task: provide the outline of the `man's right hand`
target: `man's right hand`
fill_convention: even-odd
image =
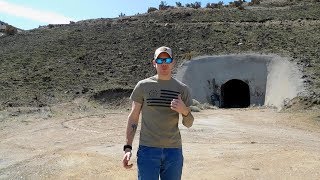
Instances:
[[[125,152],[123,159],[123,166],[127,169],[128,169],[132,168],[133,164],[128,164],[132,155],[131,151],[127,151],[129,152]]]

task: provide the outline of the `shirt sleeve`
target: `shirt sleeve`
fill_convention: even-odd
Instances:
[[[188,128],[189,128],[193,125],[194,119],[193,115],[191,113],[191,111],[190,111],[187,116],[183,116],[182,123],[182,124]]]
[[[135,102],[137,102],[141,104],[143,104],[144,99],[143,96],[143,91],[141,85],[141,84],[142,83],[138,82],[131,94],[130,99]]]
[[[192,104],[192,99],[190,91],[188,87],[186,85],[184,88],[183,99],[182,99],[187,107],[190,107]],[[192,126],[194,121],[194,118],[190,111],[187,115],[188,116],[183,116],[182,123],[184,126],[188,127],[188,128]]]
[[[192,99],[190,91],[188,87],[186,86],[185,85],[183,92],[182,99],[187,107],[190,107],[192,104]]]

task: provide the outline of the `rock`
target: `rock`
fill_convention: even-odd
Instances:
[[[198,101],[194,99],[192,99],[192,105],[195,106],[199,106],[200,105],[199,101]]]
[[[200,112],[201,110],[199,107],[195,106],[190,106],[191,111],[194,112]]]
[[[304,66],[308,67],[312,67],[313,66],[309,63]]]

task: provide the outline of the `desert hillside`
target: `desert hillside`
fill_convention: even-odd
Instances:
[[[126,141],[126,132],[130,110],[129,96],[137,81],[155,74],[151,61],[155,49],[163,45],[170,46],[174,52],[174,58],[177,62],[173,75],[187,84],[193,96],[192,113],[195,119],[191,128],[184,127],[181,118],[177,124],[182,138],[184,158],[182,180],[195,180],[213,179],[225,180],[236,179],[240,180],[257,179],[297,179],[318,180],[320,176],[320,77],[320,0],[261,0],[260,4],[250,5],[246,3],[238,7],[228,6],[209,8],[176,8],[164,10],[156,10],[148,13],[111,19],[94,19],[75,22],[65,25],[49,25],[26,31],[18,31],[11,34],[4,32],[0,40],[0,179],[91,179],[126,180],[137,179],[137,159],[142,119],[138,124],[137,132],[132,144],[133,152],[130,161],[134,166],[130,169],[125,169],[121,163],[123,156],[123,146]],[[214,106],[204,103],[212,97]]]
[[[314,100],[320,97],[320,59],[320,3],[315,1],[306,2],[268,1],[262,1],[261,5],[246,6],[242,9],[234,7],[227,7],[210,9],[206,8],[195,9],[191,8],[178,8],[152,12],[128,17],[94,19],[81,21],[64,25],[50,25],[8,36],[0,36],[0,108],[23,106],[45,106],[71,100],[77,97],[82,97],[107,101],[112,101],[128,95],[138,80],[150,76],[155,73],[151,64],[153,50],[162,45],[170,46],[174,50],[177,67],[182,63],[198,56],[211,55],[241,54],[245,53],[272,54],[287,57],[301,69],[305,85],[309,93],[306,97],[297,98],[307,107],[320,103],[320,101]]]

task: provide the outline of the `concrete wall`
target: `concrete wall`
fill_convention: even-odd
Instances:
[[[272,61],[268,65],[268,71],[266,93],[265,105],[281,108],[284,104],[298,95],[304,96],[307,94],[306,89],[304,85],[302,77],[303,75],[296,65],[290,62],[279,57],[274,57]]]
[[[185,61],[178,69],[176,75],[175,73],[176,78],[180,80],[189,86],[193,97],[195,99],[202,103],[208,102],[211,103],[211,99],[210,96],[214,93],[221,96],[221,86],[230,80],[234,79],[238,79],[243,81],[249,85],[250,95],[250,104],[275,106],[279,107],[282,106],[285,99],[291,99],[304,90],[302,81],[297,69],[286,59],[273,55],[266,55],[246,54],[244,55],[207,56],[195,58],[189,61]],[[291,79],[292,83],[288,80]]]

